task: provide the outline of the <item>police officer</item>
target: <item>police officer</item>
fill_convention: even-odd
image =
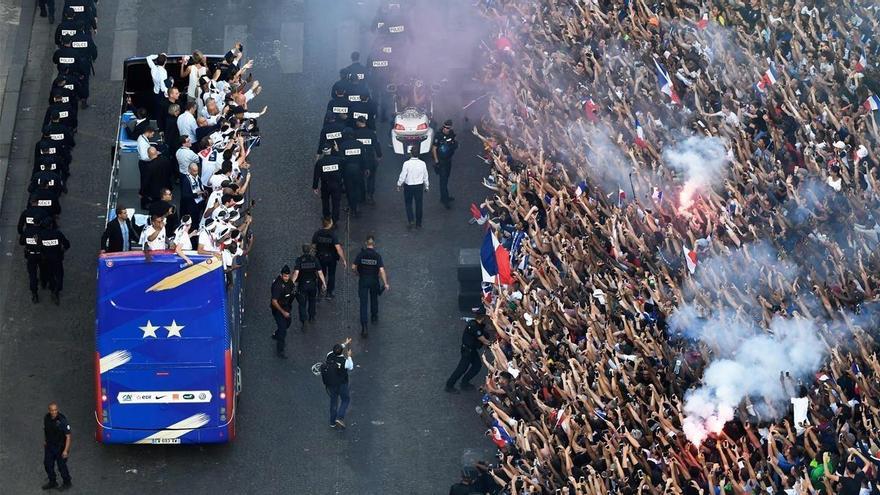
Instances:
[[[366,121],[366,126],[370,129],[376,131],[377,109],[376,104],[368,90],[356,96],[358,97],[358,101],[352,102],[350,108],[352,112],[352,117],[356,122],[358,118],[364,118]],[[356,95],[350,95],[349,99],[352,98]]]
[[[351,76],[347,68],[344,68],[339,70],[339,79],[333,85],[331,89],[330,96],[331,99],[335,98],[339,94],[347,95],[351,86]]]
[[[448,185],[452,164],[452,158],[458,146],[452,120],[446,120],[443,126],[439,132],[435,134],[431,150],[434,161],[434,170],[439,176],[440,201],[447,209],[451,209],[451,203],[455,198],[449,195],[448,189]]]
[[[42,131],[44,137],[48,137],[52,142],[63,147],[69,151],[76,145],[73,135],[73,130],[61,122],[61,116],[60,112],[55,112],[50,117],[49,123],[43,127]]]
[[[304,333],[306,326],[306,309],[308,309],[308,321],[313,322],[316,315],[316,303],[318,292],[318,281],[320,281],[322,291],[326,288],[326,282],[323,275],[320,262],[314,255],[315,247],[311,244],[303,244],[302,249],[302,255],[295,260],[293,282],[297,284],[297,293],[298,311],[301,324],[301,329]]]
[[[41,171],[52,171],[61,175],[62,179],[66,181],[69,176],[69,172],[70,156],[68,150],[56,145],[48,138],[43,138],[35,144],[35,151],[34,164],[32,170],[32,175]]]
[[[42,170],[32,174],[31,181],[27,189],[29,193],[34,193],[40,188],[45,188],[50,190],[57,197],[66,192],[63,180],[57,172],[50,170]]]
[[[313,190],[316,195],[320,194],[322,204],[322,213],[325,218],[329,217],[334,222],[338,221],[343,186],[342,167],[341,168],[342,161],[340,157],[332,154],[331,144],[328,141],[323,148],[323,153],[320,158],[316,161],[313,176]],[[320,193],[318,187],[320,182]]]
[[[459,393],[454,384],[461,378],[461,390],[472,390],[476,388],[469,382],[478,373],[482,366],[480,352],[482,346],[490,344],[485,322],[486,316],[485,307],[480,307],[476,312],[475,319],[468,322],[463,332],[459,363],[447,381],[445,387],[445,391],[451,393]]]
[[[58,48],[62,45],[61,40],[63,36],[73,36],[81,32],[88,32],[91,36],[91,29],[81,20],[77,18],[76,13],[69,9],[65,9],[62,15],[62,20],[56,28],[54,36],[54,42]]]
[[[394,47],[389,44],[382,44],[380,43],[368,60],[368,86],[373,99],[376,103],[381,121],[385,123],[388,119],[388,108],[392,101],[388,92],[387,86],[393,78],[393,73],[396,68],[394,57]]]
[[[42,219],[50,215],[45,208],[39,206],[37,196],[31,195],[29,199],[29,206],[21,213],[17,227],[17,231],[20,236],[24,234],[25,230],[29,227],[38,227],[42,224]]]
[[[48,103],[51,104],[55,101],[57,95],[61,97],[60,101],[64,103],[69,103],[74,109],[78,109],[78,96],[77,83],[73,79],[73,77],[65,74],[60,74],[52,81]]]
[[[30,200],[36,200],[37,206],[43,210],[46,216],[50,216],[55,217],[61,214],[61,207],[59,199],[59,193],[47,183],[43,183],[38,186],[30,196]]]
[[[346,127],[344,124],[337,121],[336,115],[331,113],[325,116],[325,121],[319,137],[316,160],[321,158],[324,148],[329,146],[335,154],[338,150],[338,146],[343,137],[343,132]]]
[[[48,406],[48,411],[44,418],[44,467],[48,476],[48,482],[42,486],[43,491],[58,487],[61,491],[72,487],[71,478],[67,465],[71,444],[71,428],[65,416],[59,412],[59,408],[55,402],[51,402]],[[59,488],[55,470],[56,463],[63,483]]]
[[[46,272],[42,262],[41,243],[41,239],[40,235],[41,229],[40,225],[32,222],[27,224],[20,234],[19,240],[19,244],[23,246],[26,260],[26,264],[29,280],[29,286],[32,296],[32,303],[39,303],[38,288],[38,274],[41,276],[44,287],[46,283]]]
[[[333,114],[338,122],[346,126],[351,113],[350,104],[344,89],[338,87],[332,99],[327,103],[325,115]]]
[[[366,83],[367,72],[367,68],[360,63],[360,52],[356,51],[351,53],[350,58],[352,63],[343,69],[342,70],[348,77],[349,81],[354,85],[358,85]]]
[[[365,171],[363,145],[355,137],[354,129],[346,128],[343,132],[343,139],[339,146],[339,154],[342,161],[343,175],[344,183],[349,209],[355,218],[359,217],[358,207],[364,196],[364,172]]]
[[[56,50],[53,56],[53,61],[56,65],[59,73],[64,74],[76,80],[78,84],[79,97],[81,101],[82,108],[86,108],[89,94],[89,81],[91,66],[91,61],[83,54],[79,50],[72,48],[72,37],[68,36],[62,36],[62,46]]]
[[[95,2],[92,0],[65,0],[64,11],[67,12],[69,11],[74,13],[75,18],[92,30],[97,30],[97,8]]]
[[[47,17],[48,14],[48,20],[50,24],[54,24],[55,20],[55,0],[38,0],[38,4],[40,9],[40,17]]]
[[[287,331],[291,323],[291,317],[290,312],[292,308],[292,303],[295,296],[295,286],[291,279],[291,271],[288,265],[284,265],[279,276],[273,282],[271,288],[271,301],[270,305],[273,317],[276,323],[276,329],[272,336],[276,343],[276,354],[279,358],[286,359],[285,348],[285,342]]]
[[[352,268],[359,276],[358,291],[360,306],[361,337],[367,337],[368,333],[367,326],[367,305],[369,299],[371,320],[374,324],[378,321],[378,297],[380,293],[380,277],[384,286],[384,290],[390,290],[390,285],[387,280],[387,276],[382,257],[375,249],[375,240],[373,236],[367,236],[364,247],[353,261]]]
[[[69,128],[75,132],[78,126],[78,113],[70,102],[64,102],[62,95],[57,95],[52,98],[51,103],[47,109],[44,117],[43,126],[47,126],[56,114],[58,117],[58,121],[63,125]]]
[[[327,283],[326,290],[326,297],[331,300],[334,296],[336,268],[338,260],[342,260],[343,267],[347,265],[345,254],[336,234],[334,222],[332,218],[324,217],[322,226],[324,227],[315,232],[312,238],[312,242],[316,247],[316,256],[320,263],[321,270]]]
[[[354,134],[355,139],[361,143],[363,152],[363,158],[362,163],[365,182],[366,202],[371,205],[375,203],[373,198],[375,190],[375,177],[379,160],[382,158],[382,150],[375,131],[367,128],[366,119],[362,116],[357,118]]]
[[[60,293],[63,289],[64,271],[63,264],[64,252],[70,248],[70,243],[61,231],[57,229],[51,217],[47,217],[42,220],[41,225],[43,229],[41,233],[41,251],[43,260],[46,269],[49,288],[52,293],[53,302],[58,306],[60,303]]]

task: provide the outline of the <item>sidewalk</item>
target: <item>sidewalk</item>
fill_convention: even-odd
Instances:
[[[21,86],[30,45],[31,31],[35,10],[35,2],[28,0],[0,0],[0,205],[3,201],[11,151],[17,111],[19,106]]]

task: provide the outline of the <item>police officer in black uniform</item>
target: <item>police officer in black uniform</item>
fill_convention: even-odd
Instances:
[[[378,162],[382,157],[382,150],[375,131],[368,128],[364,117],[358,117],[356,121],[356,127],[354,133],[354,137],[361,143],[363,152],[363,158],[362,162],[365,184],[366,202],[369,204],[374,204],[375,180],[376,173],[378,166]]]
[[[314,256],[315,246],[311,244],[303,244],[302,249],[302,255],[295,260],[293,282],[297,283],[297,293],[298,311],[301,324],[301,329],[304,333],[306,326],[306,309],[308,309],[308,321],[313,322],[316,315],[316,303],[318,292],[318,280],[321,285],[321,291],[327,288],[319,260]]]
[[[352,117],[356,122],[358,118],[364,118],[366,122],[366,127],[374,131],[376,130],[377,112],[377,107],[369,90],[362,93],[357,95],[356,94],[358,101],[352,101],[350,108],[352,112]],[[348,98],[352,98],[356,95],[352,95]]]
[[[343,137],[343,132],[346,126],[336,120],[336,114],[326,114],[324,124],[320,133],[318,144],[316,160],[321,158],[324,148],[329,146],[334,154],[338,151],[338,146]]]
[[[341,259],[343,266],[347,266],[347,262],[344,251],[340,243],[336,234],[334,220],[326,216],[323,220],[323,228],[315,232],[312,238],[312,242],[316,247],[316,256],[319,260],[322,273],[327,284],[326,289],[326,297],[331,300],[334,296],[336,268],[337,268],[337,261]]]
[[[475,319],[468,322],[463,332],[459,363],[447,381],[445,387],[445,391],[451,393],[459,393],[454,384],[461,378],[461,390],[471,390],[475,388],[470,382],[482,367],[480,353],[482,346],[490,344],[485,320],[486,316],[485,307],[480,307],[476,312]]]
[[[343,132],[343,139],[339,146],[339,154],[342,161],[343,177],[344,183],[349,209],[355,218],[359,217],[358,205],[363,201],[364,195],[364,172],[365,171],[363,145],[355,137],[354,129],[346,128]]]
[[[39,303],[38,288],[38,275],[42,280],[44,287],[46,283],[46,273],[42,263],[41,240],[41,226],[32,222],[27,224],[20,234],[19,240],[19,244],[23,246],[26,260],[26,265],[29,278],[29,286],[32,296],[32,303]]]
[[[331,143],[326,143],[323,149],[323,153],[320,158],[316,161],[313,176],[313,190],[317,196],[319,193],[322,201],[322,216],[332,218],[333,222],[337,222],[341,214],[339,213],[343,187],[342,166],[342,161],[340,157],[332,154]],[[320,182],[320,192],[318,190]]]
[[[325,114],[326,115],[334,114],[337,122],[347,127],[349,118],[351,114],[350,103],[344,89],[338,87],[335,94],[327,104]]]
[[[336,98],[339,93],[344,95],[348,94],[351,86],[351,76],[347,68],[344,68],[339,70],[339,78],[333,85],[330,92],[330,98],[332,99]]]
[[[440,132],[435,133],[431,151],[435,163],[434,168],[439,177],[440,200],[447,209],[451,209],[451,203],[455,198],[449,195],[448,189],[448,185],[452,164],[452,158],[458,146],[452,120],[446,120]]]
[[[57,95],[52,98],[52,101],[48,107],[44,116],[43,126],[47,126],[52,120],[53,116],[57,115],[59,123],[69,128],[75,132],[78,127],[78,113],[72,105],[68,102],[64,102],[62,95]]]
[[[61,40],[63,36],[73,36],[81,32],[87,32],[91,36],[91,29],[82,20],[78,19],[75,12],[66,9],[62,15],[62,20],[56,28],[54,36],[54,41],[57,47],[61,46]]]
[[[48,482],[42,486],[43,491],[57,487],[61,490],[67,490],[72,486],[70,474],[67,467],[67,462],[71,445],[71,427],[65,416],[60,413],[56,402],[48,404],[48,411],[44,418],[44,467],[48,476]],[[63,483],[59,488],[55,470],[56,463]]]
[[[76,146],[75,140],[73,136],[73,130],[61,122],[61,116],[59,112],[54,112],[50,117],[49,123],[43,127],[42,131],[44,137],[46,137],[54,143],[63,147],[69,152],[72,148]]]
[[[367,326],[367,305],[369,299],[371,320],[375,324],[378,320],[378,297],[380,293],[390,289],[382,257],[375,249],[375,241],[373,236],[368,236],[364,247],[353,261],[352,268],[359,276],[358,291],[360,306],[361,337],[367,337],[368,333]],[[385,287],[380,289],[380,277]]]
[[[66,192],[63,180],[57,172],[50,170],[42,170],[32,174],[31,181],[27,189],[29,193],[33,193],[42,188],[48,189],[57,197]]]
[[[93,31],[97,30],[97,10],[96,3],[92,0],[65,0],[64,12],[74,12],[75,18],[81,22]]]
[[[287,331],[291,323],[291,317],[292,303],[295,296],[295,286],[291,278],[291,271],[288,265],[284,265],[279,276],[273,282],[271,288],[271,301],[270,305],[273,317],[276,323],[276,329],[272,336],[276,343],[276,355],[282,359],[286,359],[285,348],[285,342]]]
[[[61,175],[62,179],[66,181],[69,176],[69,166],[71,157],[68,150],[56,145],[48,138],[43,138],[35,144],[35,151],[34,164],[32,170],[32,175],[42,171],[52,171]]]
[[[356,51],[351,53],[350,60],[353,63],[341,70],[348,76],[351,83],[357,85],[366,83],[367,73],[367,69],[364,65],[360,63],[360,52]]]
[[[394,57],[394,47],[389,44],[380,43],[368,60],[368,85],[372,99],[376,104],[379,116],[382,122],[387,122],[389,107],[392,103],[392,100],[387,88],[388,84],[393,80],[393,73],[396,69],[396,65]]]
[[[46,209],[38,205],[38,198],[32,194],[29,199],[29,205],[21,214],[17,226],[17,231],[20,236],[24,233],[26,228],[33,226],[38,228],[41,224],[44,217],[50,216]]]
[[[71,104],[74,108],[78,108],[78,102],[80,91],[78,81],[73,76],[66,74],[58,74],[51,84],[49,103],[51,104],[54,100],[55,95],[60,95],[62,98],[62,102]]]
[[[56,217],[61,214],[61,207],[58,192],[51,187],[48,183],[43,183],[36,188],[34,192],[30,196],[29,200],[36,200],[37,206],[43,210],[47,216]]]
[[[53,302],[58,306],[60,303],[60,293],[63,289],[64,271],[63,264],[64,252],[70,248],[70,243],[64,235],[55,225],[54,221],[51,217],[47,217],[42,220],[41,226],[43,227],[41,234],[41,251],[47,274],[49,288],[52,293]]]

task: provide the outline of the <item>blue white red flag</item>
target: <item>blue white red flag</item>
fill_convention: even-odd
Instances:
[[[661,92],[668,95],[674,104],[680,104],[680,100],[675,90],[671,79],[665,69],[655,59],[654,61],[656,69],[656,73],[659,87]]]
[[[880,97],[872,94],[864,103],[864,107],[870,111],[875,111],[880,109]]]
[[[766,91],[766,89],[776,83],[778,79],[778,74],[771,65],[765,72],[761,79],[756,85],[757,89],[762,92]]]
[[[579,197],[586,193],[588,189],[585,181],[580,181],[577,185],[575,189],[575,193],[576,197]]]
[[[866,57],[864,53],[862,53],[859,58],[854,68],[856,72],[862,72],[866,69],[868,64],[867,61]]]
[[[482,278],[484,282],[505,284],[506,285],[513,283],[510,264],[510,253],[503,247],[490,229],[486,233],[481,249],[481,262]]]
[[[509,434],[501,423],[496,419],[495,419],[490,430],[491,434],[491,438],[498,448],[503,448],[512,443],[513,443],[513,438]]]
[[[644,131],[638,119],[635,119],[635,131],[636,135],[634,140],[634,144],[639,147],[643,148],[647,148],[647,143],[644,138]]]

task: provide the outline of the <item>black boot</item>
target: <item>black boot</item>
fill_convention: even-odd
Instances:
[[[56,481],[50,481],[45,484],[41,486],[42,490],[47,490],[59,487]]]
[[[39,299],[38,292],[34,291],[33,293],[32,291],[32,299],[31,297],[32,303],[39,303]]]
[[[301,322],[301,332],[304,333],[306,332],[306,322],[307,321],[303,320]]]
[[[47,12],[45,8],[46,7],[41,7],[40,12],[40,17],[47,17]]]
[[[52,294],[52,298],[53,302],[56,306],[61,304],[60,303],[60,292],[58,291],[53,291]]]
[[[362,323],[361,326],[361,337],[365,337],[364,338],[368,337],[367,323]]]
[[[50,24],[54,24],[55,22],[54,14],[50,14],[48,17],[48,21]]]

